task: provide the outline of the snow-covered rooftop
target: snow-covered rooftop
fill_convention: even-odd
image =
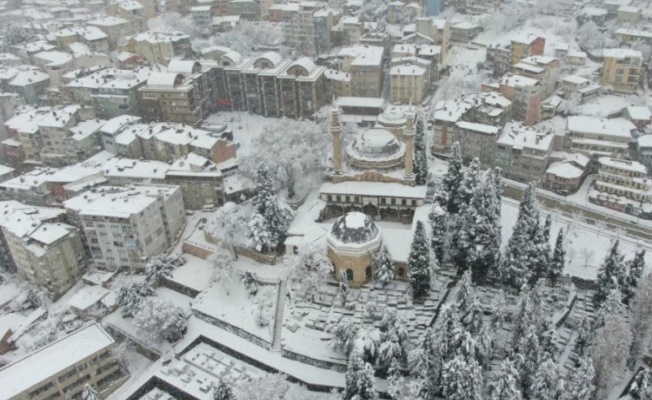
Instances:
[[[532,127],[526,126],[519,122],[512,121],[507,123],[502,132],[496,144],[509,146],[515,149],[522,149],[527,148],[540,151],[546,151],[551,148],[553,141],[554,135],[551,131],[541,127]]]
[[[579,178],[584,174],[584,170],[568,162],[555,162],[550,165],[546,171],[546,173],[554,175],[562,178],[569,179],[575,179]]]
[[[66,200],[64,203],[65,208],[77,212],[81,215],[108,216],[116,218],[128,218],[132,215],[141,212],[153,203],[157,202],[157,196],[161,195],[166,197],[172,195],[175,191],[179,190],[178,186],[162,185],[151,186],[139,185],[134,187],[110,187],[104,186],[96,189],[92,189],[74,198]]]
[[[13,398],[33,386],[45,380],[92,355],[106,349],[115,342],[97,323],[92,323],[54,342],[47,345],[0,369],[0,395],[4,398]]]
[[[633,120],[648,121],[652,120],[652,113],[648,107],[644,106],[631,106],[627,108],[627,112]]]
[[[620,59],[627,58],[637,58],[642,59],[642,53],[637,50],[620,48],[616,49],[603,49],[603,55],[606,59],[607,57]]]
[[[636,126],[631,122],[623,118],[615,118],[609,119],[587,116],[570,116],[567,120],[567,130],[571,132],[586,133],[608,136],[626,138],[631,138],[631,132],[636,129]]]
[[[642,164],[636,161],[627,160],[623,160],[610,157],[600,157],[598,161],[599,161],[600,167],[608,167],[625,171],[643,174],[647,174],[647,168]]]

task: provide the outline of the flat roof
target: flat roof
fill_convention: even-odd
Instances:
[[[0,397],[9,398],[19,395],[33,386],[45,381],[64,370],[86,358],[106,348],[114,343],[113,338],[106,333],[97,323],[92,323],[48,345],[43,347],[0,369]]]
[[[427,190],[426,186],[418,186],[412,187],[398,183],[366,182],[347,181],[339,183],[333,183],[327,182],[322,185],[320,191],[321,194],[355,195],[368,196],[391,197],[402,198],[408,198],[425,199]]]

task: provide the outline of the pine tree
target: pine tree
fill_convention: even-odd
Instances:
[[[628,317],[629,311],[626,306],[621,302],[621,292],[614,287],[608,294],[605,300],[600,305],[596,313],[592,328],[594,330],[604,325],[606,320],[612,316]]]
[[[392,358],[397,358],[398,360],[405,361],[407,357],[407,351],[409,347],[409,334],[404,319],[395,313],[386,311],[381,322],[382,342],[379,349],[379,362],[381,366],[388,366]]]
[[[473,281],[477,283],[483,283],[490,271],[496,271],[499,260],[501,236],[500,231],[501,227],[496,211],[497,204],[494,195],[495,191],[491,180],[487,177],[477,185],[470,204],[464,208],[458,229],[454,235],[451,245],[452,259],[460,273],[469,268],[473,271]]]
[[[592,336],[592,330],[591,321],[588,317],[582,318],[582,320],[577,330],[577,336],[574,347],[574,352],[578,354],[579,357],[583,357],[587,355],[591,340]]]
[[[230,386],[221,380],[220,380],[214,388],[213,393],[213,400],[236,400],[232,390]]]
[[[564,237],[563,228],[561,228],[558,234],[555,245],[551,260],[548,279],[549,278],[552,282],[556,282],[563,273],[565,265],[565,259],[566,251],[564,247]]]
[[[252,199],[252,203],[259,215],[266,215],[269,206],[272,198],[275,196],[272,179],[270,178],[268,168],[262,164],[260,164],[256,172],[256,183],[255,194]]]
[[[418,220],[408,260],[408,266],[410,273],[410,281],[412,288],[414,299],[420,299],[426,296],[430,289],[430,281],[431,277],[430,264],[430,254],[427,237],[423,223]]]
[[[461,185],[464,178],[462,157],[459,143],[455,142],[452,147],[451,157],[450,157],[447,171],[442,180],[442,187],[447,196],[448,201],[447,206],[447,211],[451,214],[457,214],[461,209],[462,204],[461,189]]]
[[[539,337],[540,346],[542,359],[555,359],[558,349],[556,343],[559,338],[554,327],[550,321],[545,318],[542,326],[541,333]]]
[[[532,387],[530,390],[530,399],[535,400],[559,400],[564,392],[564,382],[559,375],[557,364],[553,360],[549,359],[541,364],[537,370],[534,379]]]
[[[500,220],[501,212],[500,206],[502,202],[502,169],[498,167],[493,169],[492,177],[493,185],[495,191],[494,196],[497,202],[498,206],[497,212],[498,214],[497,216]]]
[[[531,308],[529,291],[524,288],[519,295],[519,311],[515,321],[514,322],[514,327],[512,335],[512,346],[517,347],[520,341],[526,334],[531,325],[533,325],[536,317],[532,313],[532,308]]]
[[[330,327],[329,331],[334,337],[331,343],[332,348],[336,351],[347,356],[348,357],[353,350],[358,331],[358,327],[353,322],[350,318],[343,318],[336,324]]]
[[[480,161],[476,156],[471,162],[468,168],[464,174],[464,178],[461,185],[460,196],[460,211],[462,211],[470,204],[480,182]]]
[[[243,283],[247,292],[250,296],[254,296],[258,293],[259,287],[256,277],[255,273],[249,271],[245,271],[243,275],[242,275],[240,279]]]
[[[348,297],[349,289],[349,285],[348,276],[346,272],[347,271],[342,270],[340,271],[339,288],[339,296],[342,302],[343,307],[346,307]]]
[[[458,356],[444,364],[442,376],[442,394],[448,400],[482,400],[484,383],[482,371],[477,362],[473,359],[466,361],[463,356]]]
[[[386,246],[384,246],[379,253],[374,256],[375,279],[383,283],[384,285],[391,281],[394,277],[395,270],[394,269],[394,263],[388,250]]]
[[[417,119],[416,126],[416,131],[414,141],[414,165],[415,181],[416,185],[426,185],[428,176],[428,164],[425,121],[423,115],[420,113]]]
[[[458,289],[456,295],[455,304],[460,313],[463,318],[470,310],[472,305],[476,300],[475,290],[472,286],[471,281],[471,272],[467,270],[462,276],[460,280],[458,285]]]
[[[461,325],[459,316],[456,309],[453,305],[446,305],[442,307],[440,315],[441,323],[435,332],[435,336],[440,349],[438,352],[444,361],[448,361],[454,357],[463,339],[464,330]]]
[[[621,289],[623,293],[623,302],[625,305],[629,305],[631,301],[635,296],[640,279],[642,278],[645,267],[645,258],[646,250],[638,250],[635,255],[634,258],[627,263],[627,268],[628,272],[623,286]]]
[[[518,348],[519,353],[517,356],[517,367],[521,381],[521,387],[526,398],[529,398],[530,394],[530,390],[533,386],[533,383],[536,372],[540,364],[540,348],[535,326],[531,326],[526,335],[520,340]]]
[[[489,400],[521,400],[522,396],[518,386],[520,378],[513,362],[510,359],[506,358],[501,362],[500,370],[490,385],[489,394]]]
[[[393,400],[399,400],[401,395],[400,391],[400,387],[403,379],[401,372],[401,368],[397,358],[392,358],[388,371],[387,378],[388,384],[388,388],[387,392]]]
[[[416,378],[423,382],[423,386],[424,398],[432,398],[439,392],[443,362],[438,344],[432,328],[428,327],[421,336],[419,342],[415,348],[409,352],[408,362],[411,376]]]
[[[439,203],[435,202],[433,205],[429,214],[429,219],[431,226],[431,247],[437,263],[441,265],[444,261],[445,253],[448,243],[449,220],[447,212],[445,210]]]
[[[507,245],[504,258],[500,266],[500,275],[501,279],[504,283],[516,288],[521,288],[523,284],[527,283],[545,261],[548,255],[543,253],[544,249],[540,246],[543,236],[539,220],[539,211],[535,195],[536,191],[535,185],[530,185],[525,192],[523,199],[520,204],[518,218],[511,237]]]
[[[592,361],[585,357],[580,357],[576,366],[572,369],[568,378],[567,393],[563,400],[590,400],[594,399],[595,387],[593,383],[595,377],[595,373]]]
[[[602,264],[598,274],[597,287],[597,291],[594,297],[594,300],[598,305],[605,300],[610,291],[621,288],[620,282],[624,282],[625,274],[625,265],[623,259],[624,257],[620,254],[619,247],[619,241],[617,240],[613,242],[613,243]]]
[[[287,232],[293,216],[293,212],[285,202],[279,200],[274,192],[272,181],[269,175],[267,168],[261,164],[257,169],[255,194],[252,199],[252,203],[255,207],[255,211],[249,224],[249,235],[254,241],[257,248],[262,248],[263,243],[275,248],[284,242],[287,236]]]
[[[373,369],[369,363],[364,363],[360,354],[357,350],[354,349],[349,357],[349,361],[345,378],[346,382],[345,391],[343,395],[343,399],[348,400],[354,399],[354,398],[362,400],[375,400],[377,397],[374,388],[374,374]]]

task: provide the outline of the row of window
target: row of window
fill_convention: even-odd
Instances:
[[[414,199],[408,199],[386,198],[380,198],[380,204],[385,205],[392,205],[413,206],[417,206],[418,200]],[[327,197],[327,201],[332,202],[360,203],[361,196],[351,195],[334,195],[330,194],[325,197]]]

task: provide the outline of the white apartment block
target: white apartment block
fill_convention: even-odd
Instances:
[[[133,185],[129,187],[103,187],[88,191],[81,195],[66,201],[64,205],[71,221],[78,223],[84,233],[84,237],[92,260],[98,267],[113,271],[120,269],[143,270],[148,258],[166,251],[172,244],[179,233],[185,220],[185,212],[181,188],[177,186],[165,185]]]
[[[632,136],[632,132],[636,130],[636,126],[631,122],[623,118],[605,119],[597,117],[587,116],[572,116],[567,119],[566,135],[564,141],[564,148],[581,153],[590,158],[596,158],[604,156],[618,158],[627,158],[629,153],[629,143],[633,140]]]
[[[83,249],[78,228],[59,222],[43,222],[38,210],[34,209],[15,210],[10,216],[5,216],[0,224],[5,241],[19,275],[37,285],[45,288],[56,297],[60,297],[81,278],[86,268]]]
[[[647,175],[647,168],[639,162],[608,157],[600,157],[599,162],[598,179],[595,184],[595,189],[600,192],[604,192],[639,202],[649,202],[652,197],[652,180]]]

